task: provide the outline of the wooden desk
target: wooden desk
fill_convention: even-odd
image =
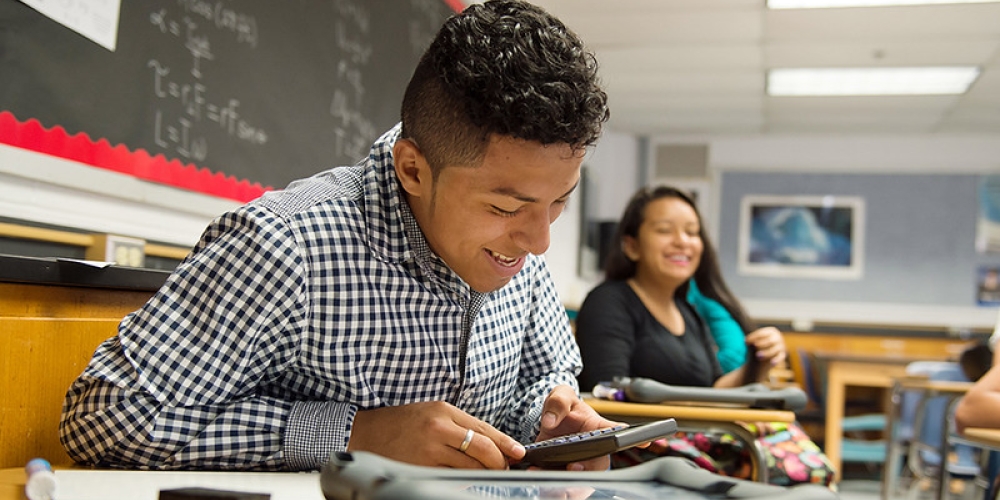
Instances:
[[[825,364],[827,376],[825,431],[824,451],[834,468],[837,480],[841,480],[841,450],[843,433],[842,428],[845,406],[846,386],[857,386],[890,388],[895,378],[905,376],[906,365],[916,360],[911,358],[893,357],[872,357],[816,352],[814,354],[817,362]]]
[[[78,264],[39,259],[0,256],[0,468],[21,466],[34,457],[44,457],[54,465],[68,465],[72,462],[59,443],[57,427],[66,390],[84,368],[99,343],[116,334],[117,325],[124,315],[141,307],[162,283],[168,272],[121,268],[91,268]]]
[[[984,493],[990,490],[991,486],[997,478],[990,476],[991,455],[995,456],[992,460],[997,460],[996,456],[1000,451],[1000,429],[994,428],[966,428],[960,435],[950,437],[953,443],[964,443],[983,448],[983,451],[980,455],[980,469],[978,475],[973,482],[973,487],[977,488],[976,494],[981,489]],[[975,495],[970,498],[979,498]]]
[[[24,467],[18,467],[16,468],[6,468],[0,469],[0,500],[27,500],[24,492],[24,488],[26,480]]]
[[[979,446],[1000,452],[1000,429],[982,428],[967,428],[960,434],[964,439]]]
[[[257,472],[108,470],[77,468],[56,468],[56,476],[59,483],[57,495],[58,500],[100,499],[105,500],[157,500],[160,490],[186,487],[197,487],[270,494],[271,500],[323,500],[319,472]],[[0,468],[0,500],[25,500],[24,487],[26,480],[23,468]]]
[[[752,476],[756,481],[766,483],[768,479],[767,472],[766,456],[755,436],[737,422],[795,422],[795,412],[780,410],[762,410],[734,407],[712,406],[700,406],[630,403],[591,398],[584,399],[595,411],[607,418],[631,423],[669,418],[677,420],[679,431],[702,431],[716,429],[734,434],[750,446],[754,452],[750,454],[752,461]]]
[[[910,440],[909,452],[911,459],[907,463],[913,464],[920,461],[913,458],[921,439],[926,405],[931,398],[946,397],[945,408],[949,408],[954,401],[962,396],[974,385],[970,382],[932,381],[922,376],[904,376],[894,379],[892,386],[891,397],[892,404],[888,410],[886,436],[888,442],[886,463],[883,471],[882,490],[882,498],[892,498],[896,493],[896,471],[900,469],[901,456],[904,450],[898,437],[903,394],[911,392],[919,393],[921,400],[915,412],[915,419],[912,423],[913,436]],[[941,431],[939,446],[935,451],[942,460],[942,466],[950,450],[950,419],[946,418],[938,424]],[[949,474],[947,466],[937,467],[937,498],[946,498]]]

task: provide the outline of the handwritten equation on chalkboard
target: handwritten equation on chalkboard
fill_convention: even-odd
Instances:
[[[36,119],[46,127],[61,126],[70,134],[82,132],[91,137],[184,162],[266,186],[282,187],[292,180],[335,166],[352,164],[367,155],[371,141],[398,121],[403,91],[416,62],[444,20],[454,12],[441,0],[343,0],[275,2],[271,0],[151,0],[122,2],[117,52],[108,52],[17,2],[0,2],[0,29],[12,32],[8,57],[0,62],[0,110],[8,110],[19,120]]]
[[[239,115],[240,100],[223,95],[220,102],[208,101],[210,94],[203,80],[202,62],[209,63],[214,60],[210,35],[219,33],[232,35],[237,45],[245,44],[250,52],[256,47],[258,41],[257,22],[255,16],[197,0],[182,0],[184,17],[172,19],[166,8],[161,8],[149,14],[149,20],[163,35],[180,40],[191,57],[187,73],[193,81],[176,80],[171,78],[172,69],[156,59],[150,59],[146,65],[152,70],[152,96],[159,101],[168,100],[180,106],[173,108],[180,111],[180,116],[164,119],[164,106],[157,106],[152,134],[156,145],[164,149],[172,149],[182,158],[203,162],[208,158],[208,142],[204,135],[199,135],[196,127],[206,120],[215,124],[230,137],[263,146],[268,140],[267,132],[262,128],[253,126]]]

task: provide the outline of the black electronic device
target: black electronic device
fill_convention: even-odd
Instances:
[[[336,452],[320,473],[320,486],[326,500],[481,500],[485,498],[505,500],[536,500],[542,498],[641,500],[667,499],[674,500],[715,499],[824,500],[839,498],[836,493],[822,486],[809,484],[790,487],[783,487],[720,476],[699,468],[688,460],[675,457],[662,457],[631,467],[607,471],[578,472],[562,470],[465,470],[409,465],[367,452]]]
[[[665,419],[657,421],[633,425],[623,425],[562,436],[526,445],[526,454],[521,463],[547,468],[561,468],[570,463],[591,459],[635,446],[643,443],[673,435],[677,430],[677,425],[674,419]]]

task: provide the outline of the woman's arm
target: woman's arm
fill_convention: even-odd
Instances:
[[[687,300],[702,318],[718,348],[716,355],[722,369],[723,373],[729,373],[739,368],[745,363],[747,354],[746,340],[744,332],[739,324],[722,304],[701,294],[694,280],[690,280]]]
[[[611,381],[614,377],[629,376],[631,372],[631,362],[635,341],[635,322],[629,313],[629,306],[620,290],[612,286],[599,286],[590,292],[579,310],[576,322],[576,336],[583,362],[583,369],[578,378],[581,391],[590,391],[598,382]]]
[[[758,359],[758,372],[753,380],[764,383],[768,378],[770,368],[784,361],[786,357],[786,347],[781,333],[776,327],[764,327],[751,332],[746,338],[747,342],[755,347]],[[749,368],[745,362],[740,368],[724,375],[715,381],[714,387],[737,387],[743,383],[745,371]]]

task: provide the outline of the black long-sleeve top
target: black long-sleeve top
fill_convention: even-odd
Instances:
[[[699,316],[684,299],[675,299],[684,319],[685,331],[676,335],[655,319],[626,281],[606,281],[591,291],[580,308],[576,321],[576,337],[581,351],[584,367],[578,378],[582,392],[590,390],[599,382],[613,380],[616,376],[644,377],[674,385],[709,387],[723,374],[715,355],[715,346]]]

